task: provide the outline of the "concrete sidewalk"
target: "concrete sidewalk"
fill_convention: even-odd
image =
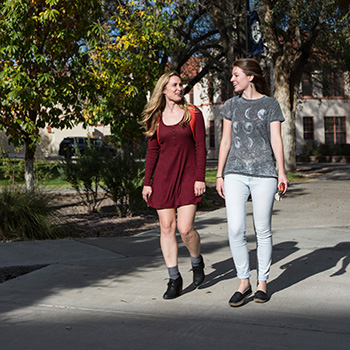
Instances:
[[[240,308],[229,308],[228,301],[238,285],[228,244],[225,209],[221,209],[198,217],[195,223],[201,236],[207,276],[204,284],[197,289],[193,288],[188,253],[181,243],[179,249],[179,265],[184,281],[184,295],[174,300],[163,300],[162,295],[166,289],[167,275],[159,247],[159,234],[156,229],[134,237],[5,243],[0,244],[0,267],[22,265],[48,265],[43,268],[0,285],[0,328],[1,350],[108,349],[338,349],[350,349],[350,281],[349,277],[350,247],[350,198],[349,165],[345,165],[314,180],[304,183],[293,183],[283,201],[275,203],[273,220],[274,240],[273,263],[268,287],[272,298],[267,304],[256,304],[250,299]],[[247,235],[251,252],[253,273],[252,284],[255,284],[255,241],[251,217],[251,203],[248,203]]]

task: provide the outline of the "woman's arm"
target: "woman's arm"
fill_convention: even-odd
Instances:
[[[227,158],[231,146],[232,138],[232,122],[224,118],[223,121],[223,125],[222,138],[220,144],[218,162],[217,173],[216,188],[219,195],[223,198],[225,198],[224,185],[223,177],[223,173]]]
[[[145,176],[144,185],[147,186],[151,186],[151,181],[157,161],[158,160],[160,147],[158,143],[157,136],[156,134],[154,135],[148,139],[148,146],[146,159],[145,170]]]
[[[271,143],[271,144],[277,164],[278,168],[278,184],[283,183],[285,184],[285,188],[283,194],[285,193],[288,187],[289,181],[285,173],[284,162],[283,148],[283,144],[281,134],[281,122],[279,121],[275,121],[270,123]]]
[[[195,196],[201,196],[205,192],[206,188],[205,181],[206,159],[205,133],[205,128],[203,116],[200,110],[196,108],[195,131],[195,140],[196,162],[196,170],[194,188],[194,192]]]
[[[156,134],[154,135],[148,139],[148,147],[146,159],[144,184],[142,192],[143,199],[147,202],[148,199],[152,193],[152,190],[151,181],[156,165],[159,155],[159,151],[160,147],[157,139],[157,135]]]

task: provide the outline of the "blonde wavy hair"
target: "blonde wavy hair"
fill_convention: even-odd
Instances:
[[[166,101],[165,96],[163,92],[169,82],[170,78],[174,76],[181,78],[179,74],[175,71],[170,71],[165,73],[161,76],[157,82],[155,87],[152,93],[149,101],[146,105],[141,115],[141,119],[139,123],[143,126],[145,130],[144,134],[149,138],[155,134],[160,117],[166,106]],[[179,104],[179,105],[184,111],[184,117],[180,123],[181,126],[190,122],[191,116],[188,110],[189,106],[187,102],[183,96]]]

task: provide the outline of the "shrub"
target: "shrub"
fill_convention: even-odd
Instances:
[[[78,193],[83,202],[88,208],[88,213],[97,212],[100,204],[106,197],[106,193],[99,196],[99,192],[101,180],[101,171],[104,166],[106,154],[99,149],[87,148],[82,156],[80,153],[76,159],[67,158],[62,162],[60,170],[61,176],[64,180],[68,181],[76,192]]]
[[[0,240],[24,240],[55,239],[62,236],[62,232],[59,227],[55,213],[57,209],[51,205],[49,196],[40,193],[32,192],[22,192],[17,188],[11,188],[4,187],[0,193]]]
[[[319,143],[315,141],[308,141],[303,144],[302,152],[301,155],[304,156],[350,156],[350,144],[325,144]]]
[[[144,164],[141,162],[137,162],[128,150],[125,150],[118,153],[118,155],[112,159],[105,159],[105,163],[102,169],[102,188],[106,191],[108,196],[115,202],[118,215],[121,216],[126,216],[135,211],[146,207],[141,195],[144,175]]]
[[[34,171],[35,181],[36,181],[38,185],[40,185],[51,179],[56,178],[59,176],[58,168],[59,164],[57,161],[52,162],[44,160],[38,159],[36,159],[34,163]]]
[[[142,199],[141,192],[143,183],[144,169],[144,164],[135,160],[133,155],[128,150],[120,150],[116,156],[112,156],[109,152],[104,152],[99,149],[95,149],[87,148],[83,155],[79,154],[76,159],[66,159],[62,162],[61,171],[63,179],[69,182],[79,195],[83,201],[88,207],[88,212],[96,212],[102,201],[107,197],[111,198],[114,202],[116,206],[116,211],[119,216],[125,216],[129,215],[134,211],[146,207]]]
[[[23,183],[24,179],[25,166],[25,162],[24,160],[9,158],[7,154],[3,153],[0,159],[0,179],[7,179],[9,184],[12,186],[14,186],[19,183]],[[49,180],[58,176],[58,162],[51,162],[44,160],[36,159],[34,163],[34,178],[37,186],[41,185],[45,182]]]
[[[13,186],[14,186],[16,182],[25,180],[24,179],[24,160],[12,159],[7,156],[8,155],[3,155],[2,159],[1,160],[1,178],[7,179],[9,183]]]

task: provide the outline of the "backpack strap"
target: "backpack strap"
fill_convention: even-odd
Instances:
[[[199,111],[194,105],[190,105],[189,108],[189,112],[191,116],[191,119],[189,123],[192,131],[194,141],[195,139],[196,141],[195,132],[195,124],[196,114],[200,112]]]
[[[194,141],[195,139],[195,124],[196,114],[200,112],[199,111],[194,105],[190,105],[188,110],[191,116],[191,118],[189,123],[192,133]],[[159,127],[161,116],[160,116],[157,123],[156,133],[157,135],[158,144],[160,144],[159,135]]]

